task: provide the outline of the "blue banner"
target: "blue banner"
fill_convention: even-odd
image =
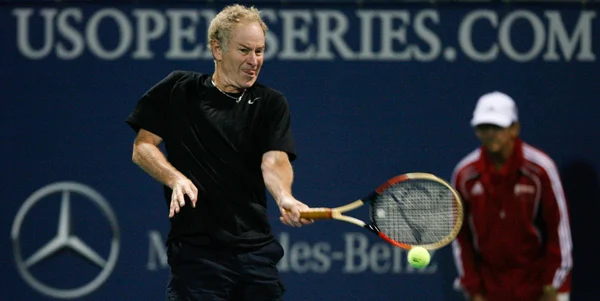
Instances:
[[[299,158],[295,163],[294,196],[313,206],[339,206],[356,199],[394,175],[416,171],[430,172],[448,179],[456,162],[479,144],[468,123],[478,96],[498,89],[512,96],[519,105],[523,139],[552,155],[562,172],[570,204],[575,251],[573,300],[589,300],[599,261],[585,235],[600,203],[598,189],[600,114],[599,9],[580,5],[452,4],[287,5],[271,3],[259,7],[269,28],[265,63],[259,81],[284,93],[289,99]],[[164,243],[168,229],[168,212],[163,200],[161,186],[130,161],[134,134],[123,121],[144,92],[175,68],[210,73],[214,66],[205,41],[208,23],[223,5],[212,3],[166,4],[49,4],[41,5],[0,5],[0,81],[4,90],[0,101],[0,157],[2,161],[0,214],[1,300],[79,299],[84,300],[163,300],[168,271]],[[416,270],[406,264],[406,253],[351,225],[338,222],[324,222],[298,229],[281,226],[274,201],[269,206],[273,228],[286,253],[279,265],[287,290],[286,300],[461,300],[451,285],[456,273],[449,247],[436,251],[428,268]],[[358,217],[366,218],[366,212],[357,212]]]

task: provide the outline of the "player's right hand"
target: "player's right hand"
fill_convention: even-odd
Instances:
[[[280,210],[281,215],[280,219],[283,224],[294,227],[301,227],[301,226],[313,223],[315,221],[302,218],[300,218],[300,211],[310,209],[307,205],[299,201],[292,196],[288,196],[281,199],[278,203]]]
[[[191,202],[192,207],[196,206],[198,190],[192,182],[184,177],[177,180],[171,187],[172,193],[169,211],[169,218],[172,218],[176,213],[180,212],[181,207],[185,206],[185,196],[187,195]]]

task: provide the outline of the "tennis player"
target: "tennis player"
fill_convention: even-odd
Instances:
[[[266,26],[255,7],[233,5],[224,8],[212,21],[208,30],[208,41],[214,57],[215,69],[211,75],[187,71],[174,71],[152,87],[143,95],[126,121],[137,133],[133,148],[133,161],[151,176],[164,185],[164,197],[168,206],[171,226],[166,244],[170,274],[167,289],[167,300],[230,300],[241,301],[282,300],[284,291],[276,265],[283,255],[283,248],[275,239],[268,221],[266,190],[270,192],[280,209],[282,223],[291,226],[300,226],[313,222],[300,218],[298,211],[309,208],[292,195],[293,170],[290,162],[296,158],[288,105],[284,94],[256,82],[264,60]],[[167,156],[158,147],[164,142]]]
[[[569,301],[570,283],[570,274],[572,266],[572,244],[567,205],[558,171],[554,162],[547,154],[519,139],[520,128],[516,104],[512,98],[502,92],[493,92],[484,95],[478,100],[471,123],[482,145],[459,162],[454,171],[453,184],[464,200],[465,208],[465,221],[457,239],[453,244],[454,257],[460,276],[458,283],[472,301]]]

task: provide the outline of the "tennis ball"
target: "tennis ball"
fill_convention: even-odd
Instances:
[[[425,248],[421,247],[414,247],[409,250],[408,255],[408,261],[409,263],[412,267],[422,269],[420,268],[425,268],[430,262],[431,257],[430,254]]]

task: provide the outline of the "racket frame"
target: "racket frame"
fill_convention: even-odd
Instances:
[[[401,248],[407,250],[417,246],[430,250],[434,250],[444,247],[455,239],[462,226],[464,210],[460,196],[452,186],[442,179],[432,174],[420,172],[415,172],[396,176],[386,181],[366,197],[355,201],[343,206],[332,208],[312,208],[306,211],[302,211],[299,215],[303,218],[315,220],[335,219],[353,224],[367,229],[376,234],[381,238],[393,245]],[[418,245],[407,244],[392,239],[379,230],[373,218],[372,211],[370,215],[371,223],[369,224],[357,218],[342,214],[351,211],[373,201],[377,196],[381,195],[390,187],[398,183],[408,180],[415,180],[417,179],[431,180],[444,185],[453,195],[457,213],[456,220],[450,233],[437,242],[428,244]]]

